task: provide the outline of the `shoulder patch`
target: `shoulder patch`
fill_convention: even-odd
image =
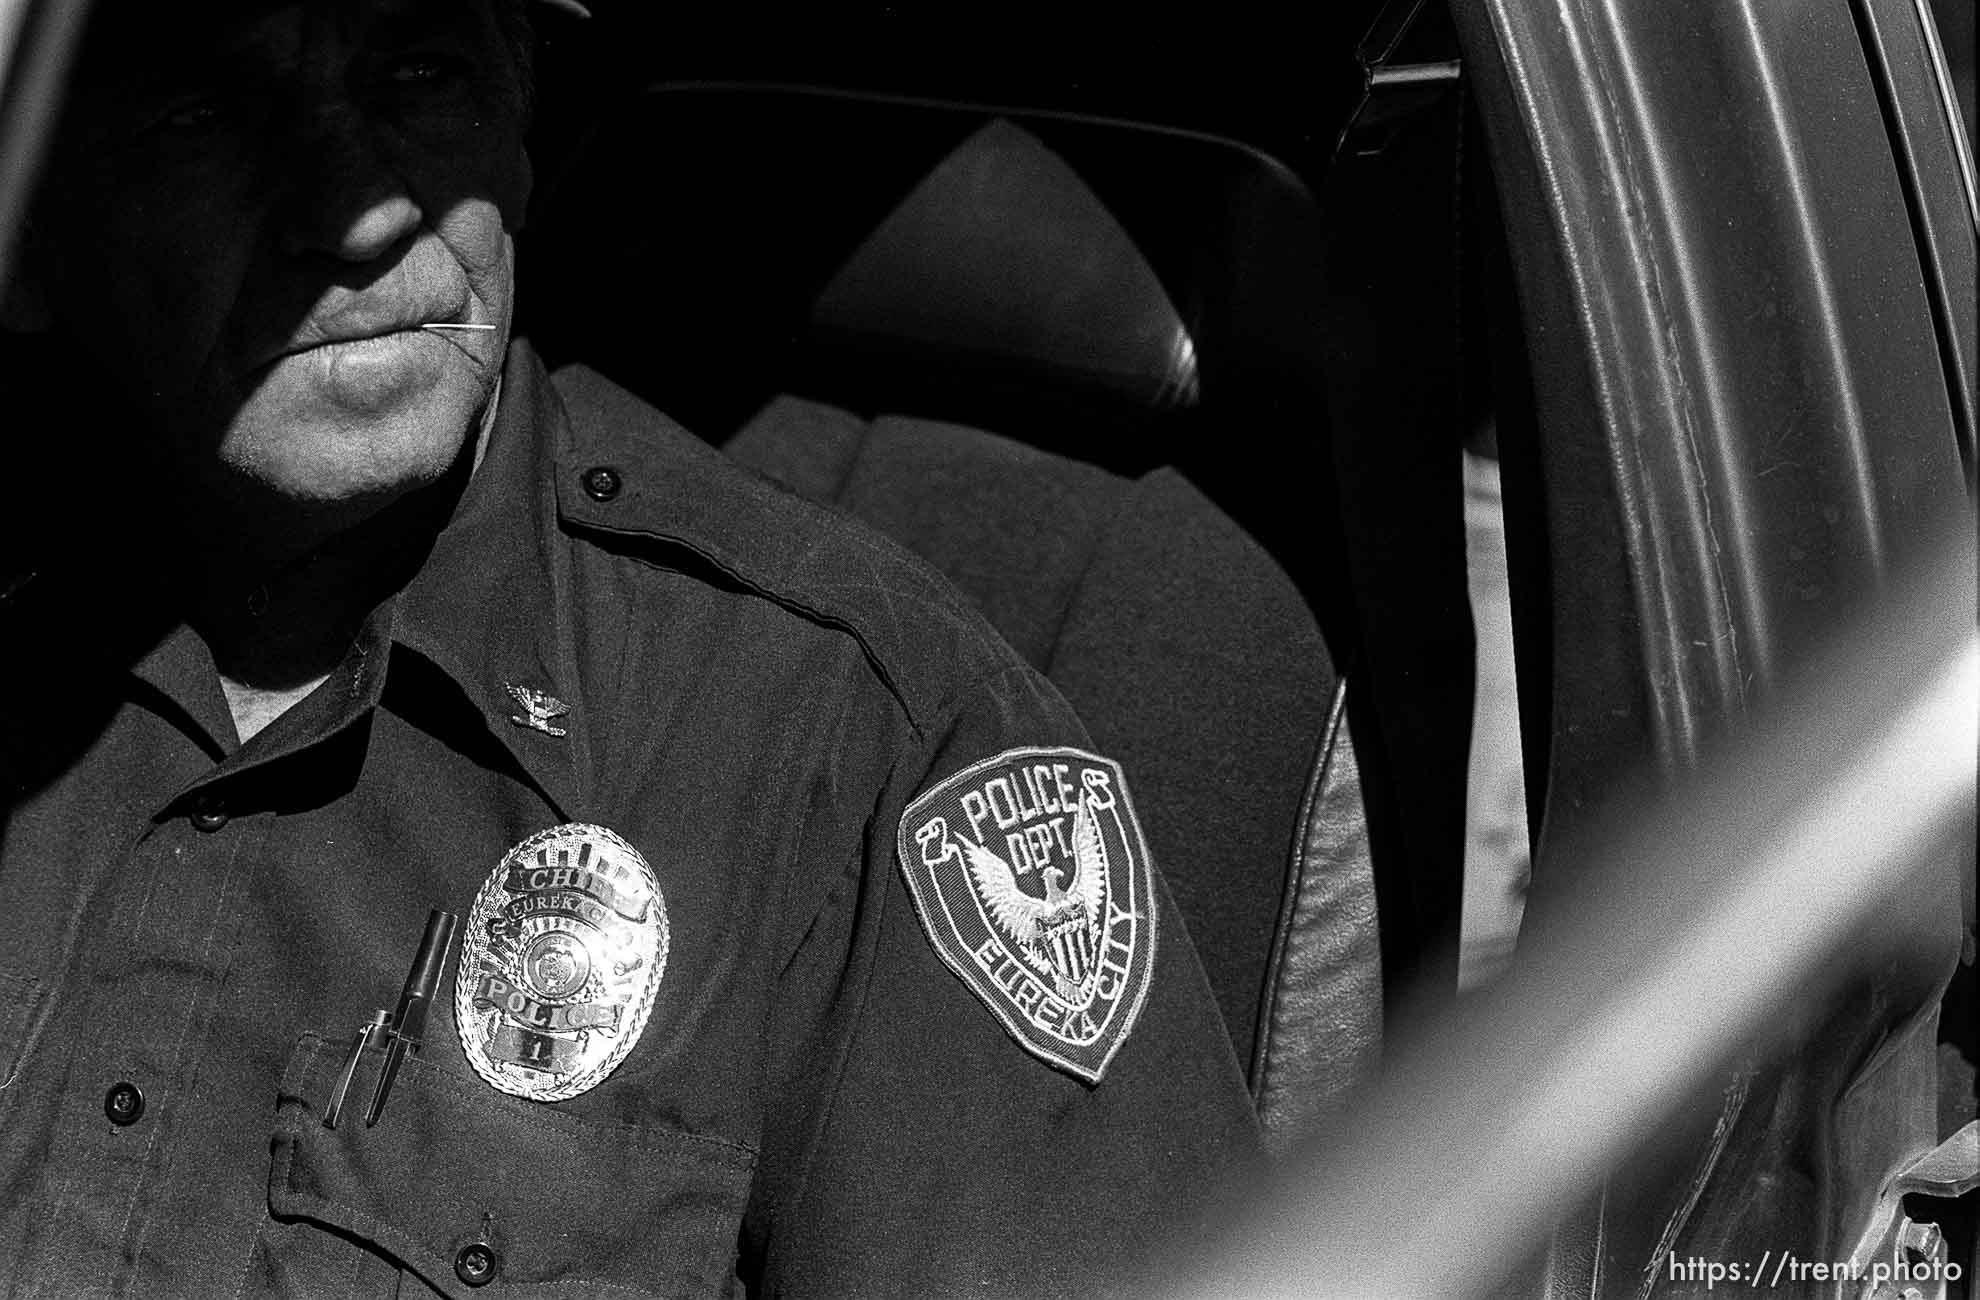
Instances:
[[[899,828],[896,850],[923,928],[939,956],[1026,1049],[1050,1064],[1094,1084],[1134,1026],[1152,980],[1157,916],[1148,852],[1118,763],[1072,748],[1020,748],[984,760],[939,782],[909,804]]]

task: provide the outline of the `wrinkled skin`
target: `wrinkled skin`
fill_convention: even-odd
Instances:
[[[531,181],[523,147],[525,75],[490,0],[339,0],[333,3],[116,6],[93,34],[79,89],[35,215],[28,268],[48,314],[141,419],[134,454],[169,481],[184,510],[248,544],[268,543],[293,553],[357,524],[406,492],[438,480],[459,457],[496,385],[511,320],[514,238]],[[437,333],[418,328],[429,321],[492,324],[492,331]]]

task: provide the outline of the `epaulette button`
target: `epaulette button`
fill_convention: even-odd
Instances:
[[[607,466],[594,466],[581,474],[581,484],[585,492],[593,499],[600,502],[610,501],[618,495],[622,487],[621,475],[614,469]]]
[[[455,1256],[454,1266],[457,1277],[469,1287],[479,1287],[494,1279],[499,1267],[499,1259],[493,1247],[486,1243],[477,1241],[462,1247]]]

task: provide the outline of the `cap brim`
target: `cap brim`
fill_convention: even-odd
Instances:
[[[576,0],[534,0],[539,6],[576,18],[589,19],[591,15],[588,9]]]

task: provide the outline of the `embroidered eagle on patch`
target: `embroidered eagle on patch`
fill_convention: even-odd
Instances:
[[[1133,1027],[1152,977],[1157,916],[1147,850],[1118,763],[1069,747],[1009,750],[941,781],[911,803],[901,823],[897,850],[920,920],[937,953],[1023,1046],[1045,1061],[1094,1084]]]
[[[1063,887],[1068,873],[1062,866],[1047,866],[1042,872],[1045,895],[1036,899],[1017,885],[1017,871],[995,852],[965,839],[961,841],[973,882],[993,921],[1016,944],[1040,975],[1051,979],[1056,995],[1069,1001],[1077,1000],[1099,949],[1107,888],[1107,857],[1095,815],[1084,798],[1078,804],[1072,835],[1072,890]]]

